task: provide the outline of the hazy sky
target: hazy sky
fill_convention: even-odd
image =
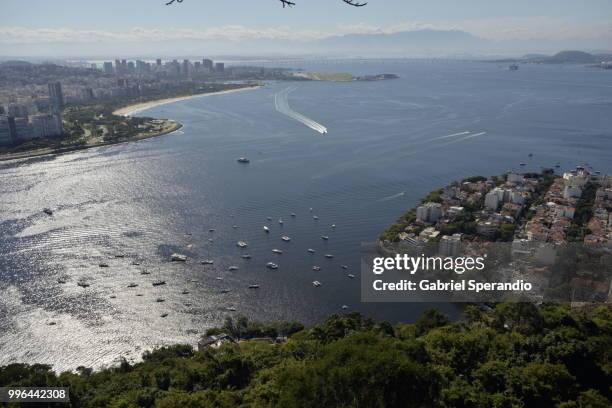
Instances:
[[[426,28],[463,30],[484,38],[497,41],[524,41],[533,39],[550,41],[579,40],[597,47],[612,39],[612,0],[370,0],[368,6],[360,8],[347,7],[339,0],[296,0],[297,7],[283,9],[278,0],[186,0],[181,4],[166,6],[162,0],[0,0],[0,55],[6,55],[16,51],[39,50],[48,44],[74,44],[75,48],[90,51],[104,43],[191,40],[240,40],[248,38],[304,40],[319,38],[331,35],[359,32],[391,32]]]

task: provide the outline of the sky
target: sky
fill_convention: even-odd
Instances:
[[[166,44],[166,50],[176,49],[176,53],[198,51],[194,42],[200,41],[205,49],[211,41],[237,43],[248,40],[250,46],[266,48],[262,41],[288,41],[301,43],[331,36],[353,33],[391,33],[400,31],[426,29],[466,31],[478,37],[496,42],[501,49],[513,43],[515,48],[528,43],[552,47],[563,44],[599,49],[612,43],[612,0],[369,0],[368,6],[357,8],[347,6],[339,0],[295,0],[297,6],[283,9],[278,0],[183,0],[183,4],[165,5],[166,0],[0,0],[0,56],[35,54],[95,54],[133,52],[139,48],[154,52],[153,44]]]

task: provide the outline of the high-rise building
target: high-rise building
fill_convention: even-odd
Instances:
[[[104,67],[104,72],[107,74],[112,75],[114,72],[113,66],[112,62],[104,62],[103,69]]]
[[[0,115],[0,146],[5,146],[14,144],[13,136],[13,132],[11,130],[9,122],[9,117],[5,115]]]
[[[119,59],[115,59],[115,73],[119,75],[120,74],[123,72],[122,65],[121,66],[121,61]]]
[[[8,106],[8,110],[7,112],[9,117],[27,117],[29,113],[28,107],[26,105],[15,103],[10,103]]]
[[[156,58],[156,64],[157,66],[161,66],[162,65],[162,61],[159,57],[157,60]]]
[[[225,70],[225,64],[220,62],[216,63],[215,62],[215,66],[214,71],[219,73],[223,73]]]
[[[59,115],[40,114],[38,115],[33,115],[31,118],[32,133],[32,137],[36,138],[41,137],[47,137],[60,136],[63,131],[62,121]]]
[[[182,72],[183,76],[188,77],[191,75],[191,64],[189,60],[188,59],[184,59],[186,60],[183,60],[182,68]]]
[[[64,103],[64,98],[61,84],[60,82],[48,83],[50,104],[54,112],[59,112],[63,109]]]
[[[202,61],[202,65],[204,69],[209,71],[210,73],[213,69],[213,61],[210,59],[203,59]]]

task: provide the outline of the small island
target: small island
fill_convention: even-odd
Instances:
[[[375,81],[396,79],[400,77],[395,74],[382,74],[359,76],[355,76],[350,73],[321,73],[299,72],[295,72],[288,79],[306,80],[315,81],[343,82],[358,81]]]

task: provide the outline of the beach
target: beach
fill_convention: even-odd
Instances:
[[[156,100],[129,105],[113,112],[114,115],[123,116],[132,116],[145,110],[159,106],[173,103],[186,100],[210,96],[220,95],[256,89],[260,88],[260,86],[249,86],[243,88],[226,90],[222,91],[197,94],[185,96],[170,98]]]

